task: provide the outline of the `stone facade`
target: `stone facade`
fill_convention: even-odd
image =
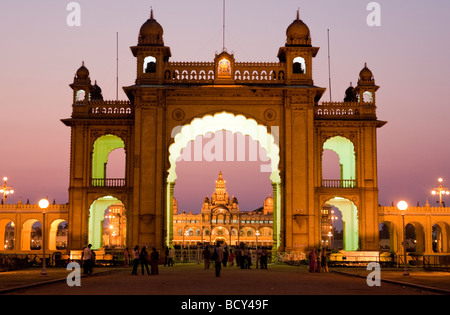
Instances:
[[[110,196],[123,203],[126,209],[127,243],[129,247],[139,244],[150,244],[158,248],[172,245],[176,237],[173,225],[173,192],[176,179],[176,161],[186,143],[205,133],[226,130],[252,136],[268,153],[273,191],[273,245],[275,249],[304,252],[322,243],[322,208],[326,203],[342,204],[337,198],[345,199],[346,219],[351,227],[347,236],[357,250],[378,250],[377,129],[386,123],[377,119],[375,97],[377,88],[372,72],[365,66],[359,75],[358,84],[346,90],[346,99],[341,102],[319,102],[326,89],[316,86],[313,79],[313,59],[320,49],[313,46],[308,26],[298,17],[287,27],[285,45],[278,50],[278,63],[237,62],[234,55],[224,50],[210,62],[171,62],[171,49],[164,44],[162,27],[152,14],[139,31],[138,44],[130,48],[136,59],[136,82],[124,88],[128,101],[105,101],[101,95],[101,90],[96,84],[92,85],[89,71],[84,64],[77,72],[71,86],[73,93],[72,118],[62,120],[71,130],[71,158],[69,196],[69,245],[71,249],[80,249],[92,239],[92,227],[97,226],[94,203],[103,197]],[[124,148],[126,153],[125,178],[115,179],[107,178],[102,168],[108,153],[115,148]],[[341,179],[331,180],[322,177],[323,149],[335,150],[343,159]]]

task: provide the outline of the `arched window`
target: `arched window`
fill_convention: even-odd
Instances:
[[[14,222],[7,219],[2,219],[4,220],[0,220],[0,251],[5,250],[13,250],[14,248],[15,234],[15,226]]]
[[[152,56],[149,56],[144,59],[144,67],[143,69],[144,73],[156,73],[156,58]]]
[[[353,181],[356,179],[356,164],[355,151],[353,143],[348,139],[339,135],[334,137],[330,138],[325,142],[323,146],[323,150],[330,150],[336,153],[335,155],[323,155],[322,164],[322,170],[323,174],[325,173],[327,160],[326,156],[331,157],[336,160],[339,165],[338,178],[340,179],[339,186],[345,185],[345,188],[349,188],[353,187],[354,183]],[[329,179],[335,179],[334,177]],[[325,178],[322,176],[323,180]]]
[[[77,102],[81,102],[86,101],[86,92],[83,90],[78,90],[76,93],[76,100]]]
[[[125,147],[124,141],[119,137],[114,135],[106,135],[97,139],[94,144],[94,148],[92,158],[92,177],[94,186],[106,186],[106,178],[114,178],[107,175],[107,171],[116,176],[121,176],[117,174],[123,174],[120,178],[125,178],[125,151],[123,150]],[[109,163],[110,154],[114,163]],[[111,155],[111,153],[117,149],[122,149]],[[115,165],[114,170],[107,165]]]
[[[367,91],[366,90],[363,94],[363,102],[368,103],[372,103],[373,101],[373,96],[371,92]]]
[[[296,74],[305,74],[306,72],[306,63],[304,58],[300,57],[296,57],[293,61],[293,73]]]

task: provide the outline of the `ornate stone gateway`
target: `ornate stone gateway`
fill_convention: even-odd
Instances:
[[[322,208],[325,204],[342,205],[342,199],[349,203],[342,208],[350,209],[345,215],[353,249],[378,250],[377,128],[386,123],[377,120],[375,100],[376,85],[371,71],[366,67],[361,71],[357,86],[348,88],[344,102],[319,103],[325,89],[314,85],[312,63],[320,48],[312,47],[309,27],[298,17],[287,28],[285,45],[278,50],[278,63],[237,62],[234,55],[224,51],[216,55],[212,62],[171,62],[171,49],[163,44],[163,27],[154,19],[152,11],[151,17],[141,26],[137,45],[130,48],[137,61],[137,76],[135,84],[124,88],[128,101],[104,101],[99,86],[92,85],[88,69],[83,65],[77,72],[71,87],[73,91],[73,112],[71,118],[62,120],[71,130],[71,160],[69,198],[69,248],[80,249],[88,242],[93,228],[90,210],[95,201],[111,197],[125,206],[127,242],[129,247],[139,244],[151,244],[159,248],[173,244],[173,193],[176,177],[176,160],[187,143],[197,136],[220,130],[242,133],[259,142],[271,159],[269,170],[273,187],[273,243],[276,249],[304,252],[322,243]],[[117,148],[124,148],[126,155],[124,178],[109,178],[104,169],[108,154]],[[342,170],[340,179],[322,178],[323,151],[327,149],[338,153]]]

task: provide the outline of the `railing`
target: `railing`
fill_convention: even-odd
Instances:
[[[424,255],[423,258],[423,268],[426,270],[434,270],[445,271],[449,272],[450,270],[450,255]]]
[[[214,63],[210,62],[170,62],[165,64],[164,75],[164,82],[170,84],[213,84],[215,78]],[[285,83],[286,70],[284,64],[278,63],[259,63],[243,62],[241,63],[235,63],[234,76],[233,78],[236,84],[281,84]]]
[[[164,75],[165,83],[172,83],[170,84],[179,83],[184,84],[189,83],[212,84],[214,79],[214,63],[208,62],[171,62],[166,64],[164,71]]]
[[[0,253],[0,272],[25,269],[31,267],[42,266],[42,254],[6,254]],[[53,265],[53,256],[50,254],[46,254],[46,265],[48,266]]]
[[[122,187],[126,186],[126,179],[123,178],[119,179],[99,178],[95,178],[91,179],[91,186],[98,187]]]
[[[286,70],[284,65],[279,63],[236,63],[235,68],[235,82],[238,84],[281,84],[285,83]]]
[[[78,101],[74,104],[72,117],[79,118],[106,118],[104,117],[113,118],[128,118],[132,117],[133,113],[133,109],[129,101],[97,101]]]
[[[376,108],[374,103],[356,102],[323,102],[323,103],[315,107],[315,117],[322,119],[376,119]]]
[[[355,188],[356,186],[356,180],[343,179],[323,179],[322,182],[322,187],[325,188]]]

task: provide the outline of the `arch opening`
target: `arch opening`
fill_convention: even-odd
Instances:
[[[302,57],[297,57],[293,59],[293,73],[296,74],[305,74],[306,72],[306,62],[304,58]]]
[[[14,250],[15,244],[15,225],[13,221],[8,219],[3,219],[1,220],[0,221],[0,251],[7,250]]]
[[[126,233],[127,229],[126,210],[122,202],[118,199],[112,196],[106,196],[99,198],[92,203],[89,210],[89,223],[88,242],[92,245],[92,249],[98,249],[104,247],[122,247],[126,245]]]
[[[259,125],[254,119],[248,119],[242,115],[236,115],[224,112],[213,115],[207,115],[201,118],[196,118],[189,124],[175,129],[172,135],[174,139],[174,143],[169,147],[169,157],[170,167],[168,172],[166,198],[167,227],[168,235],[166,239],[166,245],[171,247],[173,238],[173,204],[174,200],[173,195],[175,182],[177,178],[176,167],[177,161],[182,154],[182,150],[188,146],[189,142],[194,141],[197,137],[215,133],[224,130],[233,133],[239,133],[245,136],[249,136],[260,144],[261,148],[265,150],[270,164],[262,166],[261,171],[269,172],[273,190],[274,202],[274,217],[273,221],[274,227],[274,247],[280,246],[280,237],[278,231],[280,231],[281,188],[281,180],[278,168],[279,160],[279,149],[275,137],[269,133],[266,126]]]
[[[48,244],[49,250],[64,250],[67,248],[68,236],[68,222],[62,219],[57,219],[59,220],[54,220],[50,225],[49,237]]]
[[[335,197],[329,200],[324,204],[336,207],[340,212],[342,216],[342,221],[343,241],[342,248],[346,251],[357,251],[359,248],[359,231],[358,210],[356,206],[353,202],[346,198],[339,197]],[[334,231],[338,230],[333,223]],[[334,242],[332,246],[337,247]],[[335,239],[331,241],[337,241]]]
[[[435,223],[432,227],[432,248],[433,252],[438,253],[446,253],[450,252],[450,241],[449,239],[450,225],[444,222],[437,222],[439,223]]]
[[[124,141],[119,137],[114,135],[109,134],[100,137],[94,142],[92,158],[92,186],[108,186],[107,175],[107,170],[110,171],[114,169],[113,174],[117,172],[121,174],[125,177],[125,151],[123,150],[125,147]],[[114,168],[108,167],[108,160],[111,153],[118,149],[123,149],[116,151],[119,155],[119,162],[114,161]],[[117,160],[116,154],[111,155]]]
[[[356,186],[356,162],[355,151],[353,143],[348,139],[344,137],[340,136],[336,136],[328,139],[323,145],[323,155],[326,150],[330,150],[336,153],[338,157],[340,170],[340,177],[338,180],[332,179],[325,179],[322,173],[323,186],[328,187],[335,187],[352,188]],[[326,165],[326,158],[329,156],[322,156],[322,172],[324,169],[324,165]]]
[[[149,56],[144,59],[143,68],[144,73],[156,73],[156,58],[152,56]]]

